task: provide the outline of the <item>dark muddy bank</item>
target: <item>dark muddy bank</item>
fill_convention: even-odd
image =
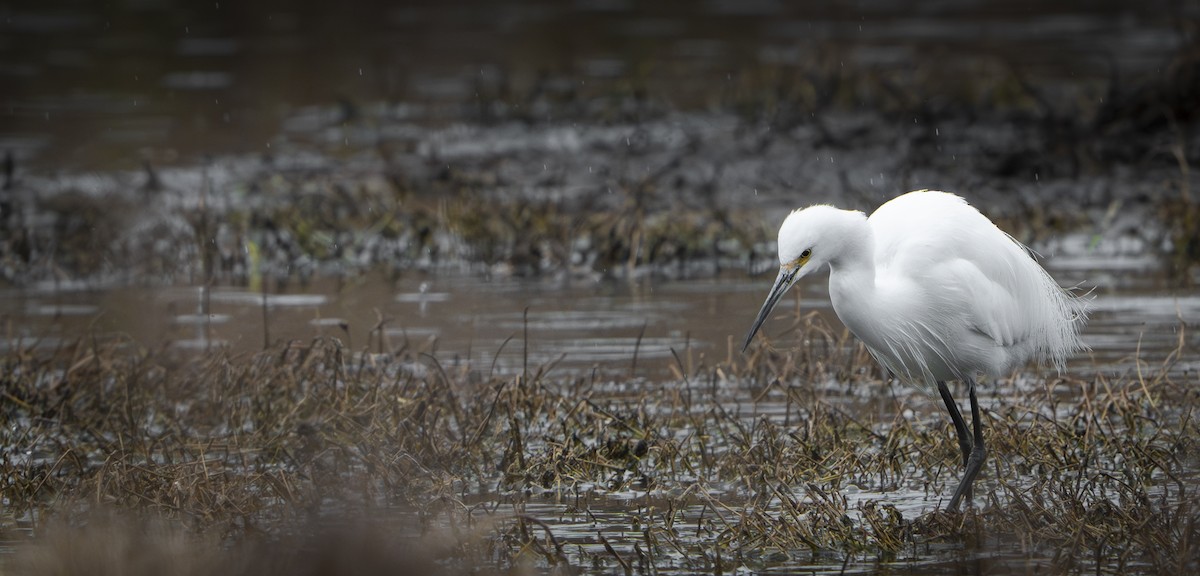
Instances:
[[[0,201],[0,273],[16,307],[4,305],[0,539],[22,543],[16,573],[55,573],[65,563],[85,573],[125,550],[149,572],[170,559],[195,558],[194,573],[296,573],[297,563],[337,571],[489,572],[895,571],[1190,572],[1198,565],[1194,295],[1167,287],[1195,280],[1199,148],[1196,16],[1180,5],[976,5],[977,12],[878,5],[857,10],[717,2],[663,8],[604,1],[463,10],[434,6],[338,12],[144,2],[126,12],[14,10],[3,22],[21,41],[0,45],[1,74],[24,73],[0,136],[7,155]],[[1067,377],[1020,376],[985,387],[985,420],[995,455],[979,483],[978,507],[958,516],[936,511],[956,478],[957,447],[936,403],[884,379],[861,346],[810,302],[742,356],[725,344],[761,302],[745,275],[774,268],[774,228],[790,208],[824,200],[868,210],[906,190],[927,187],[957,191],[1047,257],[1060,281],[1098,270],[1093,356],[1077,358]],[[686,279],[706,282],[596,282],[603,279]],[[243,29],[209,15],[230,9]]]
[[[299,38],[320,12],[302,9],[282,15],[238,8],[140,12],[178,34],[115,45],[104,40],[142,38],[125,14],[62,13],[53,18],[17,13],[6,24],[30,43],[7,48],[11,58],[49,45],[59,59],[32,58],[7,130],[0,272],[10,284],[204,283],[284,285],[322,275],[449,268],[498,275],[687,276],[770,266],[774,228],[787,209],[825,200],[867,210],[911,188],[945,189],[965,195],[1018,237],[1048,255],[1154,256],[1174,282],[1191,282],[1199,248],[1194,167],[1200,160],[1200,61],[1194,15],[1185,6],[993,8],[914,15],[886,4],[857,11],[716,3],[668,10],[601,2],[566,7],[500,6],[476,13],[428,7],[347,14],[316,29],[354,39],[315,59]],[[115,73],[88,49],[171,54],[160,62],[137,61],[153,86],[105,83]],[[143,106],[115,112],[85,98],[72,107],[58,97],[73,77],[60,69],[73,60],[94,73],[77,91],[138,100]],[[297,61],[310,63],[312,76],[255,72]],[[169,129],[131,130],[148,117]],[[486,34],[488,13],[503,26]],[[111,20],[114,37],[95,27]]]
[[[1147,77],[1174,79],[1167,104],[1186,102],[1189,72],[1170,60],[1194,41],[1197,8],[1193,3],[1158,0],[1138,2],[1016,2],[996,0],[916,6],[891,0],[866,3],[689,1],[637,2],[618,0],[396,3],[368,0],[340,6],[311,0],[250,5],[182,0],[150,0],[129,4],[5,5],[0,10],[0,80],[7,86],[0,145],[37,170],[115,170],[137,168],[143,159],[191,162],[203,156],[262,152],[299,110],[332,105],[330,120],[353,121],[376,102],[387,102],[407,118],[431,123],[572,120],[636,121],[663,110],[733,109],[752,116],[806,117],[810,103],[874,107],[879,104],[972,110],[1025,98],[1021,83],[1038,87],[1065,117],[1100,106],[1124,116],[1116,96],[1132,94]],[[1155,105],[1136,111],[1139,116],[1162,115]]]
[[[22,173],[10,187],[1,260],[6,281],[19,285],[49,282],[122,283],[289,283],[321,275],[357,274],[377,267],[393,271],[451,269],[503,275],[672,276],[710,275],[727,267],[754,271],[772,265],[774,228],[788,209],[824,201],[869,210],[904,190],[930,188],[962,193],[1011,233],[1048,256],[1158,257],[1166,271],[1185,282],[1195,256],[1197,179],[1190,169],[1200,145],[1181,125],[1131,136],[1101,134],[1090,125],[1063,136],[1034,115],[975,118],[829,110],[785,125],[723,113],[666,113],[636,122],[509,122],[429,128],[397,119],[382,105],[371,119],[280,136],[269,155],[220,158],[192,167],[150,167],[143,171],[46,176]]]

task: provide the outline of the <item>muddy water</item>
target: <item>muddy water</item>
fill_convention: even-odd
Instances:
[[[1157,70],[1180,41],[1178,21],[1195,7],[1164,1],[1129,3],[980,1],[967,6],[931,5],[916,11],[906,2],[835,3],[737,2],[633,2],[622,0],[487,2],[360,2],[351,7],[312,1],[284,3],[146,1],[119,4],[75,3],[69,8],[23,3],[0,8],[0,81],[6,96],[0,109],[0,150],[13,150],[19,163],[54,169],[111,169],[195,159],[210,154],[265,152],[288,118],[307,107],[340,103],[336,111],[314,121],[320,126],[334,126],[361,116],[364,106],[382,101],[403,117],[430,121],[516,117],[548,118],[572,113],[553,102],[585,103],[597,96],[627,94],[677,107],[702,108],[738,100],[744,79],[766,69],[797,70],[821,60],[848,68],[919,69],[936,60],[935,68],[1003,74],[1010,65],[1035,83],[1108,79],[1113,65],[1127,78]]]
[[[773,277],[732,273],[697,280],[616,282],[569,279],[526,280],[445,273],[405,275],[396,281],[373,275],[338,281],[322,280],[292,292],[264,294],[241,287],[187,287],[80,289],[50,286],[0,293],[0,315],[8,332],[0,347],[52,347],[66,344],[89,332],[146,346],[177,349],[181,353],[220,347],[250,354],[270,342],[336,336],[358,351],[395,351],[416,370],[428,364],[416,354],[431,351],[444,365],[468,362],[477,370],[509,374],[551,366],[554,375],[600,374],[611,383],[593,388],[598,396],[628,393],[629,386],[660,386],[676,377],[672,368],[707,359],[724,360],[735,352]],[[1200,336],[1186,328],[1200,316],[1200,292],[1162,291],[1154,260],[1096,260],[1064,257],[1047,261],[1049,269],[1063,284],[1096,283],[1093,317],[1084,334],[1093,351],[1074,359],[1068,368],[1075,374],[1130,378],[1141,369],[1157,370],[1174,357],[1167,370],[1176,376],[1195,380]],[[496,488],[472,496],[497,519],[526,514],[544,523],[577,566],[608,553],[598,533],[622,556],[635,559],[644,536],[636,522],[661,524],[664,507],[655,491],[611,491],[597,485],[574,487],[576,494],[549,492],[512,499]],[[1014,545],[995,543],[978,550],[939,544],[901,555],[886,568],[896,573],[1000,569],[1047,562]],[[943,505],[944,489],[958,471],[949,466],[940,477],[890,487],[884,492],[847,485],[842,492],[854,518],[869,501],[885,501],[910,520]],[[847,569],[878,570],[882,565],[867,557],[861,567],[840,556],[799,551],[751,553],[738,559],[743,567],[762,573],[842,573]],[[789,345],[788,316],[813,309],[835,325],[823,278],[814,278],[781,306],[764,331],[780,346]],[[786,426],[795,425],[781,394],[750,398],[745,390],[724,390],[729,408],[748,420],[770,418]],[[851,403],[854,410],[878,410],[877,422],[893,419],[898,397],[920,393],[896,386],[882,399],[832,394],[830,400]],[[716,536],[696,528],[717,511],[702,503],[675,510],[673,521],[683,535],[695,529],[695,543],[709,542]],[[916,398],[903,402],[905,417],[932,426],[944,419],[938,402]],[[748,498],[744,487],[698,480],[713,498],[734,510]],[[657,573],[685,573],[695,568],[695,561],[663,548],[654,560]],[[986,390],[983,402],[1023,384],[1017,381]],[[794,497],[803,500],[805,487],[796,487]]]
[[[736,108],[763,69],[800,74],[833,66],[885,70],[971,70],[1002,77],[1009,66],[1043,89],[1091,87],[1100,95],[1113,65],[1127,78],[1157,71],[1179,44],[1175,3],[1151,1],[1132,6],[1061,3],[1049,10],[1031,2],[983,1],[966,10],[929,7],[917,15],[907,3],[880,1],[846,9],[835,4],[719,1],[688,4],[593,0],[565,3],[365,3],[360,11],[305,1],[284,6],[212,2],[191,9],[152,0],[115,10],[100,3],[60,10],[0,7],[0,84],[7,89],[0,125],[0,150],[14,151],[18,183],[39,184],[38,171],[110,170],[192,163],[207,154],[261,153],[285,157],[288,148],[318,148],[322,164],[353,166],[356,150],[376,145],[416,173],[433,159],[518,166],[515,189],[557,162],[575,179],[552,190],[602,191],[609,182],[590,181],[591,166],[622,165],[587,142],[623,141],[629,149],[629,134],[665,132],[639,116],[648,102],[675,109]],[[340,280],[325,278],[281,294],[233,286],[113,287],[46,285],[0,291],[0,351],[69,345],[85,334],[187,353],[218,347],[249,354],[277,341],[338,337],[355,351],[395,352],[416,370],[428,364],[418,353],[504,375],[550,367],[554,375],[598,373],[615,381],[667,382],[683,368],[734,355],[774,276],[734,273],[694,280],[487,279],[473,274],[408,272],[398,280],[370,274]],[[1095,286],[1094,313],[1084,336],[1093,351],[1071,360],[1072,374],[1126,377],[1165,367],[1175,377],[1196,380],[1200,291],[1164,291],[1156,261],[1143,250],[1141,258],[1055,257],[1047,263],[1062,284]],[[795,206],[793,191],[861,200],[861,190],[893,195],[907,186],[994,188],[984,169],[948,167],[976,147],[959,145],[1009,132],[933,130],[951,158],[934,165],[937,182],[899,177],[914,164],[911,155],[893,153],[895,144],[814,153],[803,129],[771,149],[735,154],[707,143],[729,141],[736,128],[703,116],[698,123],[720,129],[685,127],[702,145],[698,155],[716,183],[740,207],[739,192],[788,194],[782,206]],[[629,525],[630,511],[651,506],[652,495],[597,491],[587,517],[552,496],[532,496],[522,510],[544,520],[563,542],[602,556],[595,532],[607,534],[621,554],[632,558],[641,532]],[[834,319],[823,280],[814,278],[781,304],[763,332],[779,346],[791,344],[788,317],[812,310]],[[851,503],[884,498],[910,519],[936,506],[938,495],[920,487],[902,487],[887,494],[846,491]],[[846,571],[842,558],[747,558],[757,572]],[[749,415],[784,419],[782,403],[729,390],[730,402]],[[892,570],[983,571],[978,564],[941,565],[947,558],[930,551]],[[1057,189],[1138,191],[1116,175],[1100,175],[1098,186],[1072,181]],[[557,156],[537,144],[559,133],[584,142]],[[912,402],[916,419],[943,418],[936,402]],[[565,126],[577,116],[591,121],[582,129],[545,130],[536,121]],[[1162,186],[1139,168],[1127,171],[1137,186]],[[1029,196],[1048,205],[1056,196],[1035,186]],[[414,127],[466,121],[456,132]],[[688,509],[679,522],[691,523],[711,510]],[[736,490],[714,486],[729,503],[737,502]],[[629,123],[608,136],[613,115]],[[686,563],[664,557],[660,573]],[[672,154],[681,144],[673,135],[663,147]],[[838,163],[855,169],[833,173],[835,151]],[[630,165],[648,163],[643,149]],[[159,171],[170,189],[172,172]]]
[[[294,292],[265,294],[240,287],[186,287],[79,289],[49,286],[0,293],[0,315],[9,330],[0,348],[58,346],[90,333],[111,338],[126,338],[142,346],[198,350],[224,346],[239,353],[261,350],[266,344],[324,336],[337,338],[355,351],[398,353],[408,358],[429,351],[443,362],[469,362],[473,367],[504,374],[553,366],[556,371],[633,375],[661,380],[703,360],[725,361],[735,354],[773,279],[772,273],[753,277],[740,272],[696,280],[599,282],[589,279],[489,279],[474,275],[413,273],[393,281],[374,274],[345,280],[322,279]],[[1200,369],[1200,361],[1191,354],[1200,344],[1200,335],[1187,325],[1200,317],[1200,291],[1164,292],[1155,277],[1153,260],[1097,261],[1064,258],[1047,264],[1063,284],[1093,286],[1094,312],[1083,337],[1093,350],[1072,360],[1072,371],[1101,371],[1114,376],[1127,375],[1138,366],[1158,368],[1171,359],[1170,372],[1180,374]],[[812,310],[826,316],[831,326],[841,327],[830,307],[824,278],[813,278],[782,303],[764,331],[780,346],[788,345],[788,317]],[[1183,356],[1172,354],[1183,345]]]

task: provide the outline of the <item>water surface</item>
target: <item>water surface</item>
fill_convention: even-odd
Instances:
[[[222,346],[238,352],[254,352],[271,343],[323,336],[337,338],[356,352],[416,354],[432,353],[443,362],[468,362],[475,367],[508,374],[550,365],[570,373],[602,372],[660,379],[680,374],[679,367],[727,361],[739,355],[741,343],[774,276],[728,272],[716,277],[667,281],[647,279],[631,280],[485,278],[477,275],[411,273],[393,281],[376,273],[347,279],[318,279],[289,293],[266,294],[241,287],[124,287],[105,289],[64,289],[51,286],[8,290],[0,296],[0,313],[11,330],[5,348],[23,345],[50,347],[73,341],[87,334],[130,340],[140,346],[200,350]],[[1071,360],[1071,372],[1083,375],[1095,372],[1121,377],[1171,360],[1170,374],[1194,372],[1198,367],[1193,353],[1200,339],[1186,321],[1200,316],[1200,292],[1164,290],[1149,261],[1117,264],[1107,269],[1079,268],[1079,261],[1064,259],[1062,268],[1047,264],[1063,284],[1074,285],[1098,277],[1111,283],[1091,288],[1092,315],[1082,337],[1092,350]],[[785,347],[795,342],[787,330],[801,313],[818,312],[837,331],[843,330],[829,303],[824,275],[807,279],[780,303],[764,331],[775,346]]]

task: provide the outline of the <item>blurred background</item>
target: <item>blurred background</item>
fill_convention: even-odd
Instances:
[[[0,435],[0,566],[18,541],[59,503],[73,520],[72,498],[187,517],[217,547],[262,558],[260,545],[301,532],[288,527],[342,508],[409,506],[422,533],[447,523],[481,559],[550,571],[633,572],[700,569],[838,573],[1092,572],[1174,571],[1197,565],[1195,393],[1200,351],[1200,0],[566,0],[562,1],[0,0],[0,358],[5,428]],[[982,387],[989,425],[1002,445],[985,471],[988,523],[931,513],[959,455],[938,402],[891,383],[835,316],[819,274],[790,291],[745,354],[740,346],[778,270],[776,231],[789,210],[823,201],[868,212],[903,192],[923,188],[956,191],[1032,250],[1058,283],[1093,297],[1085,344],[1060,375],[1032,370]],[[146,547],[121,535],[125,523],[88,523],[122,545],[67,534],[60,549],[128,563]],[[140,523],[129,533],[165,534],[164,564],[177,568],[181,538]],[[191,573],[214,572],[210,548],[197,548]],[[846,539],[831,548],[814,530]]]
[[[609,119],[656,110],[738,110],[770,119],[790,103],[866,108],[923,104],[966,110],[1014,103],[1026,82],[1068,114],[1091,114],[1110,90],[1186,72],[1181,97],[1196,97],[1194,55],[1189,71],[1171,70],[1195,44],[1198,2],[1182,0],[1086,1],[981,0],[962,2],[723,0],[638,2],[633,0],[332,2],[301,1],[121,0],[114,1],[0,2],[0,150],[10,150],[20,164],[47,169],[109,169],[194,160],[202,156],[264,151],[290,119],[303,127],[307,107],[323,107],[317,125],[362,119],[364,108],[388,107],[388,116],[418,122],[554,121],[568,118]]]
[[[960,192],[1007,231],[1039,252],[1060,283],[1104,295],[1086,338],[1104,361],[1128,360],[1129,342],[1141,337],[1145,349],[1174,350],[1178,320],[1200,313],[1200,203],[1195,201],[1200,159],[1200,2],[1194,0],[897,2],[889,1],[676,0],[255,2],[162,0],[0,2],[0,317],[12,323],[10,346],[51,346],[93,331],[190,348],[229,344],[256,349],[279,339],[331,335],[374,350],[440,348],[487,363],[514,334],[530,328],[537,362],[565,356],[582,368],[636,358],[669,366],[673,351],[695,347],[721,355],[744,333],[776,268],[774,234],[787,211],[819,201],[868,211],[906,190],[930,188]],[[804,309],[830,313],[821,281],[806,288]],[[508,347],[509,367],[525,361],[520,349]]]

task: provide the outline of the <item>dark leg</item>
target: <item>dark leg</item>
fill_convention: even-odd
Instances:
[[[965,467],[968,463],[969,457],[971,453],[971,439],[960,411],[947,386],[943,380],[937,383],[938,390],[949,412],[955,428],[958,438],[959,445],[963,456],[963,463]]]
[[[960,484],[953,495],[948,506],[949,510],[954,511],[958,509],[959,503],[963,496],[970,494],[972,484],[981,470],[986,458],[986,450],[982,433],[982,422],[973,379],[966,379],[969,389],[969,396],[973,422],[973,446],[966,464],[966,472]]]

